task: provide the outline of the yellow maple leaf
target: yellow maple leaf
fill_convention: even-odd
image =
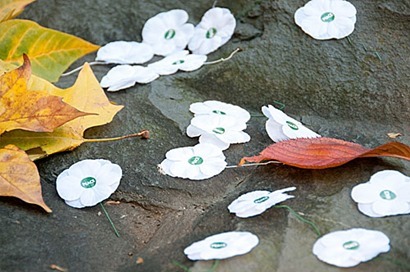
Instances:
[[[65,33],[43,27],[34,22],[29,20],[13,19],[0,23],[0,59],[8,63],[15,65],[21,64],[21,56],[25,53],[31,58],[33,74],[52,82],[56,82],[64,71],[75,61],[79,58],[100,48],[99,47],[78,37]]]
[[[0,0],[0,22],[8,20],[13,18],[19,15],[24,9],[27,5],[35,1],[36,0]]]
[[[41,158],[54,153],[71,150],[88,141],[82,137],[85,130],[91,127],[102,125],[111,122],[116,113],[124,106],[114,105],[109,101],[94,75],[89,65],[85,64],[74,85],[67,89],[60,89],[48,82],[40,78],[33,77],[29,84],[29,89],[34,91],[40,89],[48,91],[50,94],[63,97],[63,101],[80,110],[97,114],[80,117],[67,123],[50,133],[34,133],[18,130],[7,132],[0,136],[0,147],[9,144],[14,144],[27,152],[33,160]]]
[[[29,57],[24,56],[24,64],[20,67],[4,74],[0,76],[0,134],[4,132],[19,129],[41,132],[50,132],[68,121],[87,114],[88,113],[82,112],[62,101],[61,97],[51,94],[46,91],[39,89],[35,91],[28,91],[27,86],[31,73]]]

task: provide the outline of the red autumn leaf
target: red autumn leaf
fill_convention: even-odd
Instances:
[[[370,157],[392,157],[410,160],[410,147],[404,144],[397,142],[391,142],[377,147],[373,149],[369,149],[358,144],[337,139],[321,137],[322,138],[312,138],[308,139],[304,138],[288,140],[276,143],[269,146],[256,156],[242,158],[239,165],[242,165],[246,162],[278,161],[284,164],[300,168],[311,169],[321,169],[337,167],[357,158]]]

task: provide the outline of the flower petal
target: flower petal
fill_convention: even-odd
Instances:
[[[247,253],[253,249],[259,242],[259,240],[257,236],[249,232],[225,232],[227,233],[222,233],[211,236],[201,241],[194,243],[185,249],[184,252],[190,260],[200,260],[223,259]]]
[[[208,158],[212,160],[212,159],[216,158],[220,160],[225,160],[225,156],[223,154],[222,150],[219,148],[217,146],[205,143],[201,143],[203,144],[197,144],[197,145],[193,147],[193,151],[196,156],[200,156],[204,158],[208,159]]]
[[[272,119],[268,119],[265,125],[265,127],[269,137],[275,142],[277,142],[289,139],[284,133],[283,134],[282,127],[283,125],[278,123]]]
[[[194,28],[192,24],[186,24],[188,17],[186,11],[179,9],[175,9],[170,11],[160,13],[148,20],[145,24],[142,31],[143,42],[151,45],[155,54],[165,56],[181,50],[186,47],[186,46],[194,32]]]
[[[386,216],[374,212],[372,206],[373,208],[373,203],[368,204],[358,203],[358,207],[359,211],[366,215],[370,217],[376,217],[374,218]]]
[[[133,66],[127,65],[120,65],[112,68],[102,79],[100,83],[101,87],[106,88],[108,88],[108,91],[115,91],[123,89],[134,86],[136,82],[136,76],[137,78],[136,72]]]
[[[206,133],[201,129],[200,129],[193,125],[189,125],[187,128],[187,136],[192,137],[197,137],[204,133]]]
[[[374,190],[372,186],[371,185],[367,183],[363,183],[356,186],[352,189],[351,194],[352,199],[356,202],[365,204],[375,202],[380,197],[378,195],[379,191]]]
[[[378,214],[383,215],[394,215],[410,213],[410,203],[403,201],[399,199],[394,199],[390,200],[379,200],[374,202],[372,206],[373,211]]]
[[[139,64],[144,63],[152,59],[153,55],[153,51],[151,46],[143,43],[133,42],[120,41],[116,41],[107,44],[102,47],[98,50],[96,60],[99,61],[103,61],[108,63],[127,64]]]
[[[206,144],[211,144],[217,146],[219,149],[224,150],[228,149],[230,145],[230,144],[223,141],[222,141],[214,135],[206,133],[204,133],[199,137],[199,141],[201,144],[208,143]]]
[[[71,201],[65,200],[65,203],[70,206],[76,208],[83,208],[87,206],[85,206],[81,203],[80,199],[78,199]]]
[[[194,156],[194,152],[192,147],[178,147],[180,148],[175,148],[171,150],[169,150],[166,154],[166,158],[172,161],[187,161],[190,157]]]
[[[348,230],[329,233],[318,239],[315,243],[313,248],[313,252],[320,260],[333,265],[341,267],[352,267],[362,262],[367,261],[381,253],[389,251],[389,238],[381,232],[358,228],[354,228]]]
[[[148,67],[136,66],[134,66],[135,80],[137,82],[141,84],[145,84],[153,81],[159,77],[159,74],[158,74],[154,71]]]
[[[84,190],[80,198],[80,200],[81,204],[87,207],[93,206],[99,203],[100,202],[98,198],[96,198],[94,191],[91,189],[87,189],[89,190]]]
[[[60,178],[60,174],[57,178],[56,184],[56,188],[59,195],[59,196],[65,200],[71,201],[74,200],[79,199],[84,188],[81,187],[80,181],[82,181],[74,177],[66,176],[62,178]],[[69,170],[64,170],[67,171]]]

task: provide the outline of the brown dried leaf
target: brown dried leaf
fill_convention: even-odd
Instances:
[[[397,142],[391,142],[372,149],[366,148],[358,144],[337,139],[321,137],[323,138],[299,139],[294,139],[276,143],[269,146],[256,156],[242,158],[239,165],[242,165],[246,162],[278,161],[291,166],[308,169],[321,169],[337,167],[357,158],[370,157],[392,157],[410,160],[410,147],[404,144]]]

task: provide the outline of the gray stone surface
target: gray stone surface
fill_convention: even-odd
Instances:
[[[86,136],[90,138],[118,136],[149,128],[153,137],[148,140],[130,139],[116,142],[85,144],[72,152],[54,155],[37,162],[41,174],[44,198],[53,211],[49,216],[37,208],[12,198],[0,198],[0,271],[47,271],[52,263],[73,271],[183,271],[173,261],[192,267],[191,271],[207,271],[214,262],[191,262],[183,255],[183,249],[193,242],[212,234],[232,230],[252,231],[260,237],[260,245],[249,254],[219,262],[216,271],[405,271],[405,266],[394,264],[399,262],[410,265],[409,215],[374,219],[360,214],[349,195],[354,185],[368,180],[373,173],[385,169],[396,169],[410,176],[410,163],[396,159],[361,159],[337,168],[325,170],[304,170],[276,165],[230,169],[211,179],[199,182],[168,177],[160,174],[156,169],[168,150],[175,147],[195,145],[197,140],[186,137],[185,130],[192,115],[188,112],[189,103],[213,99],[239,105],[254,114],[260,114],[261,106],[280,101],[286,105],[285,111],[322,135],[348,140],[370,147],[390,141],[386,133],[397,132],[404,134],[397,141],[410,144],[409,107],[410,3],[402,0],[352,0],[358,11],[356,30],[347,40],[315,41],[293,23],[293,13],[307,1],[299,0],[252,1],[218,1],[218,6],[229,7],[236,16],[238,24],[234,38],[222,48],[208,56],[211,60],[226,56],[237,47],[244,49],[228,62],[204,67],[197,71],[162,77],[150,84],[138,85],[123,91],[107,94],[110,99],[125,106],[110,124],[87,131]],[[157,13],[175,8],[183,8],[189,13],[191,22],[197,23],[214,1],[181,1],[37,0],[20,17],[34,20],[45,26],[73,34],[102,45],[115,40],[141,40],[140,34],[144,21]],[[392,247],[390,253],[351,269],[339,269],[319,262],[310,251],[317,237],[313,231],[286,210],[272,208],[259,217],[240,219],[228,213],[226,206],[242,193],[258,189],[273,190],[296,185],[295,197],[285,203],[317,224],[322,233],[353,227],[362,227],[384,231],[390,238]],[[118,239],[98,206],[81,210],[67,207],[55,191],[55,179],[60,172],[80,159],[106,158],[122,166],[124,174],[120,187],[111,198],[121,204],[106,206],[121,235]],[[249,121],[247,131],[253,139],[245,145],[233,145],[225,153],[229,164],[236,164],[242,156],[256,154],[271,142],[264,129],[265,118],[255,117]],[[102,77],[110,67],[93,67],[98,78]],[[75,75],[61,80],[58,85],[68,87],[75,79]],[[96,54],[90,54],[76,63],[73,67],[94,59]],[[138,257],[145,259],[141,265],[136,263]]]

